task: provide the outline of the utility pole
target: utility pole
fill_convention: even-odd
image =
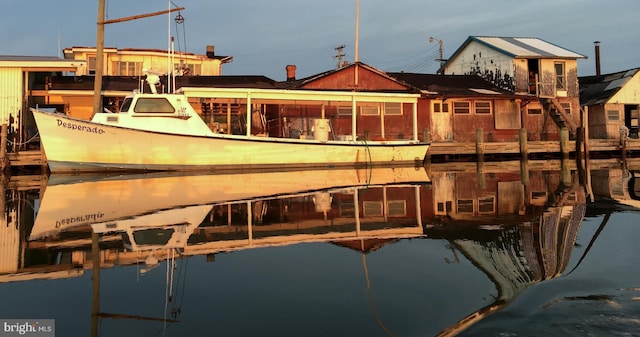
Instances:
[[[438,41],[439,47],[439,58],[436,60],[439,61],[440,67],[440,69],[438,70],[442,71],[442,67],[444,63],[443,54],[443,41],[439,39],[435,39],[434,37],[430,37],[429,40],[430,43],[433,43],[434,41]]]
[[[333,49],[337,51],[337,55],[333,57],[338,59],[337,65],[337,69],[341,68],[349,63],[348,62],[347,60],[343,61],[343,57],[347,56],[343,53],[343,49],[345,48],[345,45],[341,45]]]

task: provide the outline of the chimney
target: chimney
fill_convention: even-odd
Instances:
[[[600,41],[594,41],[595,49],[595,62],[596,74],[597,76],[601,75],[600,60]]]
[[[286,68],[287,81],[292,81],[296,79],[296,66],[294,65],[287,65]]]
[[[214,45],[207,45],[206,48],[206,56],[209,58],[214,58],[215,56],[215,49]]]

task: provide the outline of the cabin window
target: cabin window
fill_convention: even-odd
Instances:
[[[352,114],[352,107],[350,106],[338,106],[337,109],[337,114],[343,116],[351,116]]]
[[[565,63],[563,62],[556,62],[554,65],[555,70],[556,82],[556,89],[559,90],[566,90],[566,86],[565,67]]]
[[[620,121],[620,112],[617,110],[608,110],[607,113],[607,117],[608,121]]]
[[[476,114],[491,114],[492,110],[491,102],[489,101],[478,101],[474,102],[474,109]]]
[[[361,105],[360,110],[361,115],[366,116],[375,116],[380,114],[379,107],[377,106],[362,106]]]
[[[366,216],[381,216],[383,215],[382,204],[381,202],[377,201],[364,201],[363,204],[363,215]]]
[[[175,110],[171,103],[165,98],[159,98],[145,97],[143,98],[139,98],[136,103],[134,108],[134,112],[139,113],[174,113]]]
[[[567,114],[570,114],[571,112],[571,103],[567,102],[559,104],[561,105],[561,106]]]
[[[529,108],[527,109],[527,113],[530,115],[542,115],[542,108],[538,107],[534,108]]]
[[[448,113],[449,111],[449,104],[444,102],[434,102],[433,105],[433,109],[434,113]]]
[[[403,114],[402,107],[402,103],[398,102],[387,102],[385,103],[384,104],[384,114],[387,115],[401,115]]]
[[[454,114],[469,114],[470,112],[470,102],[466,101],[456,101],[458,102],[453,102],[453,110]]]
[[[393,217],[397,217],[406,216],[406,201],[404,200],[395,200],[391,201],[388,201],[387,205],[388,209],[388,216]]]
[[[128,112],[128,109],[129,111],[133,99],[130,97],[126,97],[123,102],[121,107],[120,108],[120,112]]]

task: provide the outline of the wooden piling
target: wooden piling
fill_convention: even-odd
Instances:
[[[479,127],[476,131],[476,150],[477,160],[478,162],[483,161],[484,161],[484,154],[483,129]]]
[[[563,159],[568,158],[569,156],[568,143],[569,145],[569,135],[568,128],[564,127],[560,129],[560,151]]]
[[[519,137],[520,153],[521,157],[524,161],[528,159],[528,140],[527,131],[525,128],[521,128],[519,132]]]

